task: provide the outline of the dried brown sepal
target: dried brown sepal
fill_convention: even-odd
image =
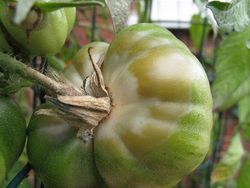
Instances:
[[[89,95],[96,97],[107,97],[109,96],[108,92],[105,87],[104,79],[100,68],[99,66],[101,66],[103,62],[104,58],[105,57],[100,58],[98,63],[95,63],[91,55],[91,49],[93,48],[89,48],[88,51],[89,57],[93,67],[94,71],[89,77],[88,76],[84,82],[84,86],[83,87],[86,94]]]
[[[111,106],[110,104],[110,100],[108,97],[104,98],[96,98],[89,96],[70,96],[68,97],[60,96],[56,99],[51,97],[47,97],[49,101],[53,104],[60,110],[63,112],[73,115],[77,119],[81,119],[85,122],[89,124],[93,127],[97,126],[101,120],[102,120],[109,114]]]

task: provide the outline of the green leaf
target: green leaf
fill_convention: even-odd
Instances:
[[[212,181],[213,183],[222,182],[229,179],[233,177],[239,168],[241,164],[241,160],[243,155],[244,155],[244,151],[243,146],[241,140],[240,133],[236,133],[233,137],[227,151],[226,152],[221,161],[217,164],[216,164],[212,173]]]
[[[113,26],[116,33],[123,29],[126,25],[130,8],[131,0],[105,0],[106,3],[110,12],[113,23]]]
[[[207,7],[211,9],[213,13],[219,27],[223,30],[227,32],[231,32],[233,30],[238,31],[242,31],[246,28],[250,26],[250,10],[249,12],[250,5],[250,1],[248,0],[232,0],[230,3],[226,2],[222,2],[217,0],[217,1],[208,2]]]
[[[249,188],[250,172],[250,155],[248,152],[248,156],[246,160],[244,160],[239,171],[239,174],[237,180],[237,188]]]
[[[215,108],[226,109],[237,103],[241,99],[250,93],[250,51],[247,47],[245,42],[249,40],[250,34],[250,27],[243,32],[235,33],[231,33],[222,43],[219,48],[217,52],[216,63],[215,68],[216,72],[216,76],[215,81],[212,88],[213,93],[214,105]]]
[[[41,9],[46,12],[49,12],[57,10],[62,8],[69,7],[75,7],[92,6],[100,6],[104,7],[105,5],[105,4],[99,1],[88,1],[84,0],[78,1],[60,0],[56,0],[58,1],[48,1],[50,2],[43,1],[39,1],[35,3],[35,6],[39,7]]]
[[[240,101],[238,106],[239,108],[239,120],[241,127],[243,130],[243,137],[248,140],[250,140],[250,104],[249,106],[250,102],[250,96],[248,96],[246,97]]]
[[[207,38],[210,28],[211,27],[207,24],[205,28],[204,38],[202,39],[203,29],[204,29],[203,22],[204,21],[201,17],[200,15],[193,15],[192,18],[191,22],[192,24],[189,30],[191,38],[192,41],[195,48],[198,49],[199,49],[201,44],[201,40],[204,40],[204,42]]]
[[[227,2],[219,1],[212,1],[208,3],[207,6],[208,8],[213,9],[217,9],[223,11],[223,10],[225,11],[231,8],[231,3]]]
[[[25,19],[31,8],[34,4],[36,0],[18,0],[17,3],[16,11],[14,17],[14,23],[19,24]]]
[[[48,1],[30,0],[21,0],[17,1],[17,7],[14,18],[14,22],[17,24],[20,24],[26,17],[33,5],[34,5],[39,8],[45,12],[49,12],[57,10],[61,8],[70,7],[76,7],[89,6],[93,6],[95,5],[104,7],[106,5],[105,4],[99,1],[95,1],[89,0],[90,1],[82,0],[74,0],[76,1],[68,0],[54,0]]]

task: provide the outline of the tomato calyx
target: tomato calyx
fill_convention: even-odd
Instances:
[[[98,62],[95,63],[92,58],[91,53],[92,48],[90,47],[88,50],[88,56],[89,54],[90,61],[94,70],[94,72],[88,77],[84,80],[83,88],[85,93],[88,95],[90,95],[96,97],[109,97],[109,94],[106,88],[104,80],[101,69],[99,68],[101,67],[104,60],[104,56],[99,59]]]
[[[91,47],[88,50],[89,57],[93,68],[93,73],[85,79],[83,83],[82,89],[83,95],[76,95],[72,96],[66,95],[59,95],[55,98],[47,96],[47,99],[59,110],[53,113],[59,114],[62,116],[71,118],[85,122],[83,124],[79,124],[79,130],[76,136],[86,142],[91,139],[93,135],[95,127],[99,125],[101,121],[102,121],[109,116],[111,109],[111,98],[105,86],[104,79],[100,67],[105,57],[100,58],[97,63],[93,61],[91,54]]]
[[[109,97],[100,97],[98,98],[87,95],[83,96],[58,96],[56,99],[51,97],[48,98],[50,102],[56,106],[61,112],[61,113],[65,113],[73,116],[77,119],[83,120],[86,123],[94,127],[98,125],[100,121],[102,121],[110,112],[110,110],[111,106]]]

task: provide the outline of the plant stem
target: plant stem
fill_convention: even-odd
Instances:
[[[27,177],[27,175],[31,169],[31,167],[29,163],[27,163],[19,173],[18,171],[18,173],[7,186],[6,188],[17,188],[19,185],[23,180],[23,179]]]
[[[201,40],[199,50],[198,55],[197,57],[202,64],[204,63],[203,52],[204,46],[204,44],[205,40],[204,42],[206,35],[207,23],[207,19],[206,17],[203,21],[202,32]]]
[[[24,78],[34,83],[36,83],[48,89],[52,92],[57,95],[78,96],[83,95],[82,91],[79,89],[72,86],[70,86],[61,82],[58,82],[50,78],[31,68],[17,60],[8,55],[1,52],[0,53],[0,66],[4,71],[20,75],[20,77]]]
[[[144,0],[144,9],[140,19],[140,22],[151,22],[151,12],[152,4],[152,0]]]
[[[211,162],[210,164],[212,165],[209,165],[207,170],[205,179],[205,183],[204,187],[206,188],[210,188],[211,186],[211,176],[214,168],[214,164],[219,161],[218,160],[219,156],[218,156],[222,146],[223,142],[224,131],[225,119],[225,114],[221,112],[219,112],[219,117],[218,121],[219,121],[218,125],[214,129],[215,140],[214,140],[212,153],[210,157]]]

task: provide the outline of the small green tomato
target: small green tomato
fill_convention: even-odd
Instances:
[[[20,108],[11,100],[9,98],[0,96],[0,186],[3,181],[6,177],[9,171],[12,167],[20,155],[23,150],[26,138],[26,124],[25,119],[22,113]]]
[[[67,37],[73,27],[76,15],[76,8],[63,8],[52,12],[44,13],[40,9],[34,8],[31,9],[26,18],[20,25],[16,25],[13,21],[13,17],[15,9],[8,2],[2,1],[0,7],[0,19],[6,28],[9,33],[23,49],[27,51],[28,54],[35,55],[53,55],[59,51],[64,44]]]

